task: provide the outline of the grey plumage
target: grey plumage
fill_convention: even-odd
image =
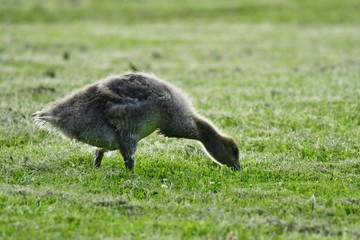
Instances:
[[[119,149],[124,159],[127,168],[132,169],[134,165],[134,157],[138,141],[158,129],[164,135],[170,137],[187,138],[201,141],[212,158],[221,163],[240,170],[238,148],[232,139],[222,134],[207,120],[197,115],[193,107],[181,91],[167,82],[157,78],[153,75],[141,73],[130,73],[118,76],[112,76],[84,88],[70,95],[51,104],[43,110],[33,114],[35,121],[41,124],[47,123],[67,136],[98,148],[95,153],[94,162],[95,168],[100,166],[104,151]]]

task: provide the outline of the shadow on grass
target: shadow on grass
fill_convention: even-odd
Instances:
[[[141,214],[142,207],[138,205],[134,205],[127,203],[129,202],[120,197],[104,196],[104,194],[90,194],[92,193],[81,194],[68,191],[55,190],[49,187],[44,188],[40,188],[28,186],[9,185],[5,188],[3,184],[0,190],[10,198],[14,198],[18,202],[23,202],[29,205],[35,204],[40,206],[43,205],[51,205],[55,204],[60,205],[66,205],[70,203],[72,205],[78,205],[87,206],[93,208],[110,208],[114,210],[119,210],[127,215],[134,215]]]

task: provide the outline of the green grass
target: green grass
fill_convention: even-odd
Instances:
[[[354,0],[338,1],[222,1],[105,1],[18,1],[0,0],[0,239],[251,239],[360,239],[360,31],[359,2]],[[144,71],[151,72],[175,84],[188,93],[197,109],[238,142],[241,153],[243,172],[236,172],[213,164],[194,141],[163,138],[155,134],[141,141],[134,172],[127,171],[118,153],[106,156],[100,169],[92,169],[92,149],[84,144],[66,141],[57,135],[37,129],[30,115],[50,102],[105,76],[129,71],[131,64]]]

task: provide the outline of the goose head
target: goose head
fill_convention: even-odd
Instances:
[[[229,137],[225,136],[218,136],[217,144],[211,144],[212,146],[205,147],[213,159],[220,163],[220,164],[225,165],[235,170],[240,171],[241,171],[241,169],[239,161],[239,149],[237,145],[233,139]]]
[[[195,116],[194,119],[196,126],[196,130],[195,139],[199,140],[204,146],[206,151],[210,156],[216,163],[220,163],[221,165],[225,165],[237,171],[242,171],[239,162],[239,149],[237,145],[233,139],[223,134],[217,130],[215,126],[211,124],[208,120],[198,116]]]

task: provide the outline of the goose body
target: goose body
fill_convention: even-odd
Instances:
[[[138,141],[158,129],[160,133],[168,137],[187,138],[201,141],[212,158],[218,162],[229,166],[240,171],[238,147],[232,139],[222,134],[207,120],[197,115],[192,105],[182,93],[177,88],[153,75],[141,73],[131,73],[117,76],[112,76],[81,89],[68,96],[53,103],[43,109],[33,114],[33,118],[39,123],[47,123],[68,137],[88,144],[97,147],[94,159],[94,166],[99,168],[105,150],[119,150],[123,157],[127,168],[132,169],[134,165],[134,157]]]

